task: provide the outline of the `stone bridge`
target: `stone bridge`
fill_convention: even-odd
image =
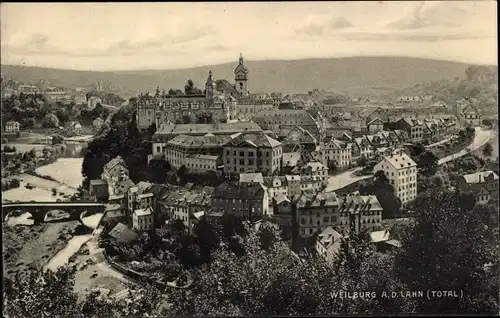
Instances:
[[[87,212],[85,216],[89,216],[98,213],[104,213],[106,204],[89,201],[78,201],[76,202],[30,202],[2,203],[2,216],[3,220],[6,220],[9,214],[14,211],[19,210],[30,213],[33,218],[34,224],[38,224],[44,222],[46,216],[50,211],[59,210],[63,211],[69,214],[70,216],[69,220],[77,220],[81,222],[82,214],[83,212]]]

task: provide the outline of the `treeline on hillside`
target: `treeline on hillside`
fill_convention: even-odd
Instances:
[[[111,92],[97,91],[93,90],[95,91],[88,92],[86,95],[87,99],[91,98],[89,97],[97,97],[101,98],[102,102],[107,105],[117,106],[121,106],[122,103],[126,101],[120,96],[116,94]]]
[[[170,306],[159,311],[160,293],[154,286],[145,285],[143,290],[131,293],[129,305],[92,294],[79,303],[73,291],[74,277],[70,270],[61,269],[55,274],[31,270],[26,277],[18,277],[14,280],[5,282],[8,315],[14,317],[24,317],[35,311],[45,316],[111,316],[128,313],[133,315],[192,316],[336,315],[457,314],[493,314],[498,312],[498,265],[500,257],[498,246],[498,200],[487,205],[474,206],[474,196],[440,188],[415,205],[415,223],[400,229],[402,248],[382,254],[375,251],[369,242],[368,233],[364,232],[341,240],[338,256],[330,266],[315,257],[294,255],[279,238],[281,233],[265,223],[257,230],[247,226],[244,233],[222,230],[203,219],[194,229],[194,237],[186,235],[153,242],[157,235],[169,237],[158,232],[139,240],[145,248],[134,252],[138,257],[161,262],[159,256],[168,254],[167,261],[184,254],[184,260],[175,262],[191,274],[193,282],[188,289],[167,288],[164,292]],[[423,297],[405,297],[407,291],[424,291]],[[427,291],[453,291],[441,298]],[[150,253],[152,247],[167,250]],[[139,301],[133,301],[133,295],[144,297]]]
[[[47,128],[55,128],[62,126],[71,121],[78,121],[84,124],[92,124],[92,121],[98,118],[106,118],[109,112],[99,104],[93,110],[89,110],[73,103],[65,105],[60,102],[52,103],[48,103],[42,94],[37,94],[33,96],[22,94],[16,95],[12,95],[8,98],[2,98],[2,121],[5,122],[12,120],[18,121],[21,125],[21,129],[30,129],[39,126]]]
[[[471,66],[465,71],[467,78],[461,79],[457,77],[453,80],[449,80],[433,81],[421,84],[402,90],[396,91],[394,97],[403,95],[407,96],[422,95],[434,95],[437,100],[441,100],[451,105],[463,98],[474,98],[478,100],[478,106],[484,113],[497,113],[498,95],[498,67]]]
[[[88,188],[89,181],[93,179],[99,179],[102,173],[105,164],[117,156],[121,156],[129,169],[130,179],[135,182],[149,179],[147,161],[147,157],[151,152],[151,144],[147,141],[151,139],[152,130],[149,136],[144,136],[139,133],[135,119],[135,109],[132,107],[122,107],[113,115],[110,125],[101,131],[99,135],[88,144],[87,151],[84,158],[82,166],[82,173],[84,177],[83,184],[84,188]]]

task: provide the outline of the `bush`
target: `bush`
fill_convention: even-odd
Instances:
[[[54,145],[58,144],[62,144],[64,141],[64,137],[59,134],[56,134],[52,136],[52,144]]]
[[[45,116],[42,123],[43,127],[50,128],[55,128],[59,127],[59,120],[57,116],[53,114],[49,114]]]

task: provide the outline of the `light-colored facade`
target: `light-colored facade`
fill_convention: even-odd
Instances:
[[[87,103],[88,109],[92,110],[93,109],[98,105],[96,104],[102,104],[102,99],[98,97],[94,96],[88,98]]]
[[[316,244],[315,249],[319,257],[324,260],[327,264],[332,265],[333,263],[339,255],[343,238],[343,236],[336,231],[331,227],[326,227],[318,236]]]
[[[105,214],[104,218],[109,219],[118,218],[122,217],[126,215],[126,210],[122,205],[118,204],[108,204],[106,207]]]
[[[213,155],[193,154],[186,157],[185,162],[185,166],[191,171],[197,173],[202,173],[206,171],[216,171],[218,167],[218,162],[220,161],[219,156]]]
[[[458,186],[462,191],[467,192],[472,192],[476,199],[476,204],[485,204],[489,202],[492,197],[498,199],[499,195],[499,178],[497,174],[490,170],[488,171],[483,171],[465,175],[461,177]]]
[[[19,132],[20,130],[20,123],[16,121],[8,121],[5,125],[5,132],[11,132],[9,133],[15,132]]]
[[[164,215],[166,220],[174,220],[176,219],[181,220],[188,229],[192,228],[192,221],[194,221],[193,216],[202,211],[207,211],[211,209],[211,194],[205,193],[202,191],[195,191],[184,188],[179,188],[176,190],[168,191],[165,195],[158,200],[159,213]]]
[[[149,207],[153,207],[153,203],[154,197],[153,193],[151,191],[152,184],[148,182],[141,181],[136,185],[132,187],[128,190],[128,209],[130,212],[134,211],[138,209],[145,209]]]
[[[201,136],[196,136],[180,135],[165,142],[160,142],[160,140],[153,140],[152,147],[153,156],[157,156],[164,155],[166,160],[175,168],[177,168],[190,165],[193,169],[199,170],[203,169],[208,170],[216,170],[216,160],[220,155],[225,144],[233,138],[230,136],[215,136],[211,135]],[[212,168],[203,168],[203,166],[207,167],[209,166]]]
[[[263,183],[266,187],[268,191],[270,201],[271,200],[275,198],[280,194],[286,197],[288,197],[289,193],[288,188],[288,183],[285,176],[271,176],[267,177],[263,177]]]
[[[40,93],[40,88],[34,85],[19,85],[17,90],[21,93],[27,95],[33,95],[39,93]]]
[[[377,117],[367,123],[367,131],[370,133],[376,133],[383,130],[384,128],[384,122],[379,118]]]
[[[261,111],[267,111],[276,108],[272,99],[264,99],[244,98],[240,98],[237,105],[239,118],[240,117],[248,119],[253,119],[254,115]]]
[[[309,162],[305,165],[301,167],[301,172],[303,177],[304,176],[319,177],[325,186],[328,182],[328,167],[323,164],[320,162],[314,161],[310,161],[312,162]]]
[[[148,231],[153,229],[154,227],[154,217],[153,212],[151,208],[147,208],[145,209],[139,209],[134,211],[132,219],[133,221],[133,229],[137,231]]]
[[[373,170],[374,174],[378,171],[383,171],[390,183],[394,188],[395,194],[401,201],[403,205],[413,201],[417,195],[417,165],[407,154],[401,151],[397,154],[384,157],[380,162],[376,164]]]
[[[87,101],[86,94],[79,94],[75,96],[74,97],[74,101],[76,105],[83,105],[87,103]]]
[[[324,158],[326,162],[324,164],[328,166],[328,162],[332,161],[336,164],[337,168],[344,169],[349,167],[351,163],[352,149],[352,144],[344,142],[340,140],[332,138],[329,142],[325,144],[324,150]]]
[[[223,162],[225,174],[237,174],[247,172],[260,172],[264,175],[270,175],[280,170],[281,166],[283,153],[282,148],[282,144],[276,140],[262,133],[258,134],[243,134],[226,143],[223,148]]]
[[[472,105],[467,107],[467,108],[463,110],[462,115],[465,122],[467,124],[471,126],[480,126],[481,124],[481,116],[477,108]]]

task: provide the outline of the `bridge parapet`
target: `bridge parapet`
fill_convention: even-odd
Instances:
[[[47,213],[54,210],[60,210],[70,214],[70,220],[77,220],[81,221],[81,214],[86,210],[89,214],[89,215],[101,212],[104,212],[106,205],[103,203],[99,203],[92,201],[85,202],[81,201],[76,202],[29,202],[7,203],[2,203],[2,216],[4,221],[10,213],[16,210],[21,210],[31,214],[36,225],[44,221]]]

